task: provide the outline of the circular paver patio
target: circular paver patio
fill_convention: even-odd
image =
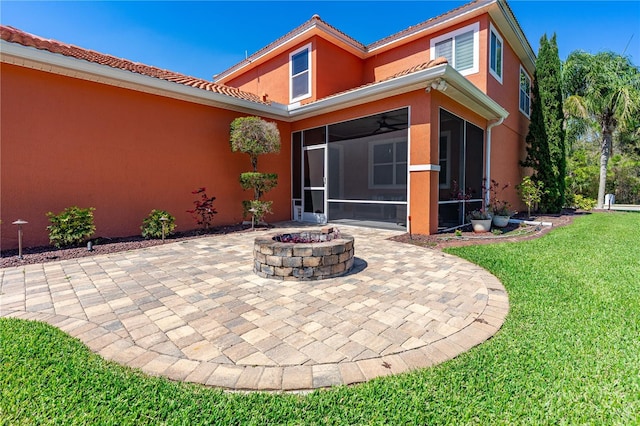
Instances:
[[[253,239],[266,231],[238,233],[190,240],[133,251],[44,264],[0,269],[0,315],[47,322],[76,337],[103,357],[156,375],[235,390],[274,390],[295,391],[368,381],[373,378],[429,366],[450,359],[493,336],[501,326],[508,311],[508,297],[501,283],[484,269],[456,257],[411,245],[386,240],[398,232],[375,229],[339,226],[355,237],[355,265],[350,275],[321,281],[285,282],[258,277],[253,271]],[[281,228],[277,232],[291,232],[296,228]]]

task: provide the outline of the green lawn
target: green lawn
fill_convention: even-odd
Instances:
[[[380,379],[361,385],[314,392],[306,396],[267,394],[233,394],[147,376],[105,361],[89,352],[82,344],[46,324],[7,319],[0,320],[0,424],[328,424],[609,424],[640,425],[640,213],[592,214],[577,219],[573,225],[558,229],[534,241],[458,248],[449,251],[483,266],[500,278],[509,293],[511,309],[503,328],[494,338],[458,358],[437,367]]]

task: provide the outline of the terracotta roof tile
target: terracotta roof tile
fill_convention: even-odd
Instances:
[[[380,81],[386,81],[416,72],[420,71],[440,65],[449,63],[445,57],[439,57],[432,60],[414,66],[408,69],[401,71],[386,78]]]
[[[257,95],[245,92],[238,89],[205,80],[123,59],[105,54],[52,40],[47,40],[12,27],[1,25],[0,30],[0,38],[5,41],[74,58],[131,72],[138,74],[163,80],[232,97],[262,104],[271,104],[264,101]]]

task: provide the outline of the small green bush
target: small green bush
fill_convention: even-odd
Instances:
[[[93,212],[96,209],[92,207],[86,208],[80,208],[76,206],[72,206],[67,208],[57,215],[51,212],[47,212],[46,215],[51,223],[47,228],[49,231],[49,238],[51,243],[57,248],[81,244],[85,239],[90,237],[95,231]]]
[[[153,209],[147,217],[143,221],[141,228],[141,234],[145,239],[158,238],[162,238],[163,224],[161,218],[166,217],[165,226],[165,236],[172,235],[176,227],[175,222],[175,217],[170,214],[166,211]]]
[[[577,209],[581,209],[586,211],[590,211],[591,210],[597,205],[597,201],[594,199],[587,197],[584,196],[580,194],[575,194],[574,199],[574,204]]]
[[[529,176],[524,176],[522,182],[516,186],[518,192],[522,201],[527,205],[528,209],[528,217],[532,216],[531,215],[531,211],[541,202],[542,196],[545,192],[544,185],[542,181],[535,181]]]

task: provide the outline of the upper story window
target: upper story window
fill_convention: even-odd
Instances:
[[[473,74],[479,72],[479,24],[475,23],[438,37],[432,39],[430,43],[430,51],[431,59],[435,59],[439,57],[445,57],[451,65],[463,75]]]
[[[531,100],[531,80],[529,76],[521,66],[520,69],[520,77],[519,81],[520,86],[519,93],[519,107],[520,111],[528,117],[530,116]]]
[[[490,28],[489,51],[489,62],[490,74],[494,76],[502,84],[503,68],[503,41],[495,28],[491,24]]]
[[[290,54],[290,101],[295,102],[307,98],[311,96],[311,45],[309,44],[295,51]]]

